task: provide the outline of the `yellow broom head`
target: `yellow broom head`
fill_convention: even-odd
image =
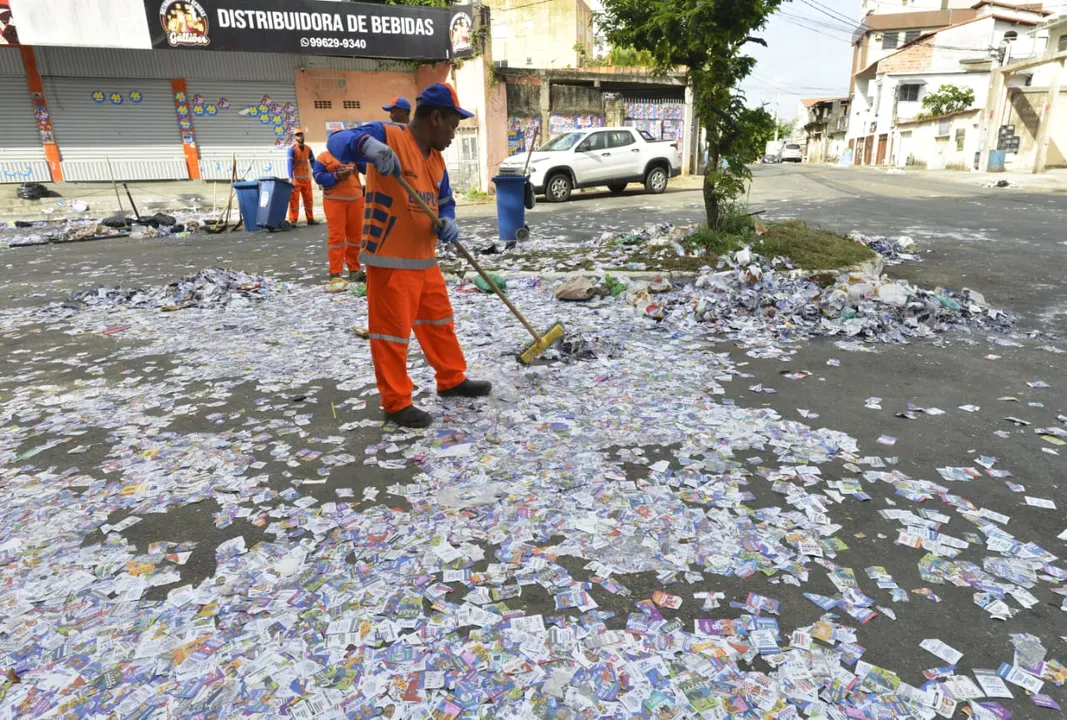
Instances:
[[[519,362],[525,365],[528,365],[552,345],[560,340],[564,334],[564,329],[561,323],[556,323],[547,332],[543,334],[539,342],[537,341],[530,344],[523,352],[518,355]]]

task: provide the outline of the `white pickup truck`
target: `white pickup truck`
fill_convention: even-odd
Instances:
[[[607,186],[612,193],[621,194],[629,183],[642,183],[648,193],[657,194],[666,190],[668,179],[680,175],[681,167],[677,141],[656,141],[648,133],[629,127],[607,127],[568,132],[554,138],[534,150],[530,159],[530,181],[536,193],[544,195],[548,202],[562,202],[568,199],[575,188]],[[501,166],[501,173],[522,172],[527,157],[520,153],[509,158]]]

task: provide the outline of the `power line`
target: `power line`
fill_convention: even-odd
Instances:
[[[818,12],[830,18],[837,23],[845,24],[852,33],[861,27],[858,24],[850,20],[843,20],[842,17],[831,12],[829,12],[821,6],[809,0],[799,0],[804,4]]]
[[[834,16],[839,18],[846,23],[854,26],[858,28],[864,26],[862,22],[857,22],[852,18],[823,3],[818,0],[803,0],[806,2],[821,7]]]

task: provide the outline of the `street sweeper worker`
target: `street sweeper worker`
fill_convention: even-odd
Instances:
[[[292,225],[297,223],[301,199],[303,200],[305,216],[308,225],[318,225],[314,218],[313,205],[312,171],[311,164],[314,156],[310,147],[305,144],[305,130],[297,130],[294,134],[295,143],[290,148],[288,152],[288,167],[289,175],[294,187],[290,197],[289,212],[289,220]]]
[[[405,98],[401,96],[397,96],[381,108],[389,113],[390,122],[401,124],[408,124],[410,120],[411,106],[409,101]]]
[[[349,287],[341,273],[347,265],[350,282],[363,282],[365,278],[358,261],[362,232],[364,211],[363,192],[357,167],[353,165],[343,165],[328,150],[318,155],[312,165],[313,174],[316,182],[323,190],[323,207],[327,224],[327,245],[329,280],[325,288],[328,293],[344,292]]]
[[[366,273],[371,354],[386,419],[406,427],[428,427],[432,416],[412,405],[412,385],[406,366],[410,336],[413,329],[427,361],[435,370],[438,395],[445,397],[478,397],[490,394],[491,383],[467,379],[465,358],[455,333],[453,314],[444,279],[436,259],[437,242],[452,243],[460,238],[447,170],[441,152],[451,144],[460,120],[474,115],[461,108],[454,90],[448,84],[436,84],[426,88],[417,99],[414,117],[409,126],[389,123],[373,123],[336,133],[327,140],[328,151],[342,164],[366,162],[365,214],[360,259]],[[401,175],[444,221],[438,229],[396,180]]]

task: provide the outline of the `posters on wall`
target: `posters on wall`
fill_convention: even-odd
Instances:
[[[526,152],[536,130],[537,121],[533,118],[525,117],[510,116],[508,123],[508,155],[513,155]]]
[[[684,105],[680,103],[651,103],[627,102],[625,108],[625,124],[647,133],[657,140],[681,140],[683,136],[684,122]]]
[[[549,137],[554,137],[560,134],[577,130],[605,126],[605,117],[598,115],[563,115],[553,114],[550,117],[549,132]]]
[[[192,50],[239,51],[441,60],[468,57],[474,53],[475,18],[469,5],[446,8],[327,2],[315,0],[144,0],[153,47]]]

